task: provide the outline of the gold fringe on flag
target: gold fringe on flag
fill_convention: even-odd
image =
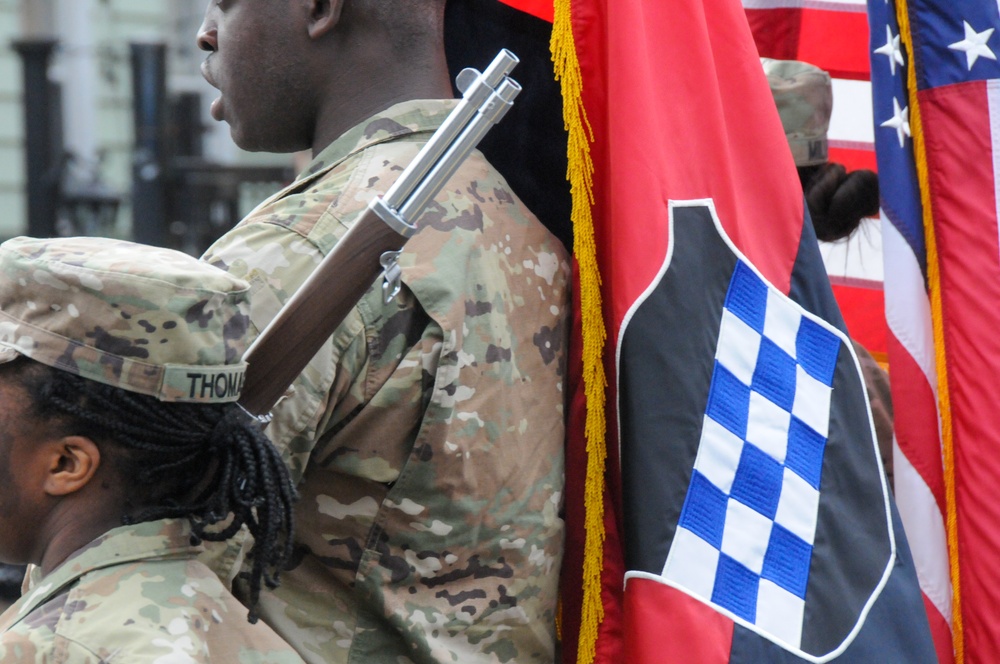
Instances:
[[[940,275],[940,259],[937,251],[936,234],[930,196],[927,157],[918,97],[913,41],[906,0],[896,0],[896,12],[902,40],[910,60],[907,70],[907,82],[909,105],[909,122],[922,205],[927,257],[927,269],[932,317],[944,463],[944,478],[946,497],[946,523],[952,597],[952,636],[956,664],[964,664],[964,641],[958,544],[955,475],[955,454],[943,325],[943,311]]]
[[[571,0],[555,0],[553,28],[550,46],[556,76],[562,87],[564,124],[568,134],[568,178],[571,184],[574,251],[579,270],[583,350],[583,376],[586,399],[586,417],[585,430],[587,457],[585,485],[585,535],[581,621],[577,662],[581,664],[592,664],[595,660],[598,631],[604,617],[601,588],[605,536],[604,515],[606,440],[605,390],[607,385],[603,362],[606,331],[603,318],[600,274],[598,265],[592,212],[594,167],[590,154],[593,132],[587,120],[582,97],[583,82],[572,26]]]

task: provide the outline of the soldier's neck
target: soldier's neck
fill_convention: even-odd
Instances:
[[[76,502],[59,508],[52,513],[44,526],[44,530],[47,535],[43,538],[46,543],[43,551],[36,561],[45,576],[64,562],[75,552],[111,530],[122,525],[122,512],[120,506],[87,506],[82,502]]]
[[[397,103],[417,99],[451,99],[454,95],[443,51],[430,56],[422,64],[403,67],[387,67],[374,71],[348,70],[353,80],[353,85],[334,87],[348,92],[328,95],[328,101],[319,110],[312,148],[314,158],[326,147],[357,124]]]

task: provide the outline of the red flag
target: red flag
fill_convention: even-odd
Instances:
[[[757,59],[728,55],[735,67],[722,72],[714,67],[714,50],[748,53],[749,31],[738,5],[721,12],[698,3],[653,3],[616,1],[613,10],[602,2],[556,3],[565,13],[555,18],[572,19],[573,54],[579,59],[585,122],[571,132],[571,148],[594,136],[591,152],[596,176],[594,183],[594,239],[575,235],[575,255],[585,273],[597,266],[587,264],[587,244],[592,241],[604,280],[617,296],[605,304],[613,348],[617,340],[614,332],[630,305],[656,274],[668,239],[666,199],[716,196],[734,236],[744,239],[776,282],[786,289],[800,234],[802,204],[793,165],[783,143],[749,135],[761,158],[784,169],[784,177],[757,183],[752,165],[732,165],[751,153],[730,154],[730,129],[744,125],[769,127],[771,137],[782,132],[771,101],[747,108],[722,101],[769,94]],[[599,555],[595,541],[595,516],[586,526],[591,546],[568,546],[564,577],[566,607],[576,606],[573,580],[583,568],[581,653],[576,653],[578,616],[564,610],[564,661],[614,660],[622,655],[622,575],[624,564],[620,536],[622,511],[615,440],[612,391],[609,401],[612,425],[607,429],[608,477],[605,515],[598,521],[607,536],[597,586],[580,557]],[[590,367],[588,403],[579,392],[587,387],[581,379],[570,415],[567,491],[568,518],[578,504],[596,510],[601,497],[572,482],[589,474],[581,465],[590,462],[589,479],[601,474],[593,438],[604,433],[593,415],[594,400],[603,400],[603,366]],[[577,292],[583,300],[581,328],[596,336],[595,321],[586,319],[601,296],[585,276]],[[783,210],[784,227],[776,225],[770,237],[740,230],[771,226],[771,211]],[[584,202],[585,167],[578,167],[573,201],[577,208]],[[585,533],[570,520],[570,540]],[[717,40],[710,39],[706,22],[713,17]],[[694,67],[666,67],[666,63],[692,62]],[[587,422],[583,404],[589,405],[591,421]],[[575,83],[563,73],[564,86]],[[593,348],[589,339],[582,339],[583,346]],[[668,119],[668,108],[677,112]]]
[[[567,108],[581,320],[582,372],[570,417],[569,480],[580,471],[587,481],[567,486],[568,526],[573,536],[573,505],[585,503],[581,621],[577,635],[572,614],[564,622],[564,661],[729,661],[730,653],[755,661],[779,660],[789,653],[819,662],[843,654],[847,660],[928,661],[930,642],[908,550],[881,480],[859,377],[833,392],[851,402],[837,404],[839,434],[830,430],[823,478],[814,484],[833,517],[794,542],[783,561],[805,561],[799,581],[768,579],[768,559],[788,530],[764,519],[761,528],[773,534],[762,560],[726,541],[732,522],[709,503],[739,512],[752,502],[751,521],[782,509],[758,503],[759,494],[740,503],[740,469],[725,490],[699,482],[700,467],[712,467],[688,441],[708,432],[711,416],[738,439],[754,438],[738,408],[711,409],[747,387],[717,388],[711,354],[718,340],[716,272],[671,274],[679,265],[700,268],[738,259],[754,284],[735,300],[764,284],[839,322],[811,229],[804,230],[801,190],[741,5],[734,1],[576,0],[556,3],[553,50]],[[840,618],[811,618],[810,602],[793,599],[822,596],[824,573],[855,578],[843,561],[879,550],[865,567],[872,582],[825,605]],[[826,551],[839,518],[867,520],[872,539],[860,538],[850,553]],[[785,472],[769,460],[738,462],[763,474],[790,472],[794,453],[782,454]],[[712,231],[683,243],[695,219],[718,219]],[[649,394],[672,396],[654,408],[643,407]],[[568,548],[565,579],[574,578],[574,548]],[[771,368],[791,360],[778,354],[757,366]],[[755,297],[748,320],[763,314],[764,300]],[[854,490],[867,491],[869,500],[850,502]],[[699,550],[715,561],[705,568]],[[576,607],[567,600],[563,618]],[[856,481],[839,483],[856,471]]]
[[[519,10],[533,15],[551,23],[553,19],[553,4],[552,0],[500,0],[504,3]]]

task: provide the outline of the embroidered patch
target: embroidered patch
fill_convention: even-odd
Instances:
[[[726,298],[699,451],[674,539],[662,573],[664,578],[754,625],[763,627],[797,649],[801,643],[806,592],[816,530],[824,453],[827,441],[834,370],[841,343],[838,337],[806,317],[800,307],[771,287],[741,260],[734,271]]]

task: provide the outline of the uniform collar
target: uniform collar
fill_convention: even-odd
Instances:
[[[340,163],[349,157],[377,144],[398,139],[405,136],[422,132],[432,132],[439,127],[458,103],[457,98],[448,100],[411,100],[396,104],[370,117],[347,131],[320,152],[307,166],[296,180],[301,181],[319,174]]]
[[[245,217],[242,223],[257,216],[260,211],[296,191],[302,191],[345,160],[369,147],[419,133],[433,133],[444,121],[459,102],[456,98],[444,100],[412,100],[396,104],[374,115],[350,129],[321,151],[296,178],[292,183],[263,201]]]
[[[203,547],[191,545],[191,530],[187,519],[164,519],[115,528],[75,552],[47,576],[29,579],[24,595],[4,613],[0,623],[0,631],[6,631],[37,608],[75,583],[82,577],[95,570],[140,560],[159,559],[175,559],[195,556]]]

